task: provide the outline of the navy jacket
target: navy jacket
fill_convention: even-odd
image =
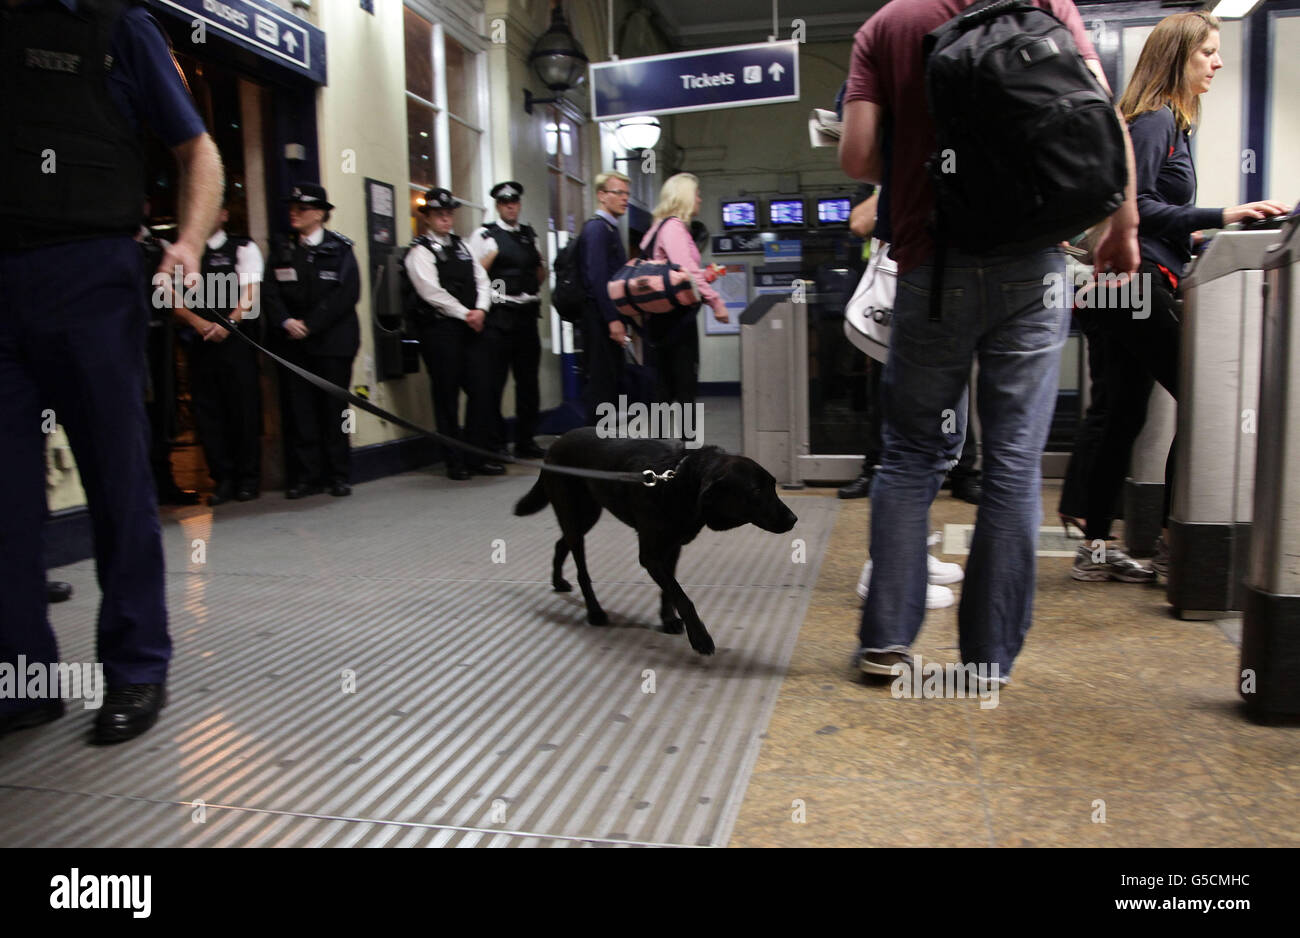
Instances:
[[[1196,230],[1222,227],[1222,210],[1198,208],[1194,205],[1197,182],[1187,132],[1178,130],[1172,109],[1167,107],[1137,116],[1129,125],[1135,160],[1138,206],[1140,215],[1139,240],[1143,260],[1162,265],[1179,278],[1190,257],[1190,234]]]
[[[617,229],[600,216],[595,216],[584,224],[580,237],[582,238],[580,272],[589,297],[589,308],[593,304],[607,323],[620,318],[616,308],[609,298],[606,285],[613,276],[627,261],[627,254]]]

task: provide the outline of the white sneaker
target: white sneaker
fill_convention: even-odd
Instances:
[[[948,587],[931,583],[927,584],[926,605],[927,609],[936,609],[952,606],[955,602],[954,594]],[[856,589],[857,594],[861,599],[866,600],[868,593],[872,567],[872,563],[869,559],[865,564]],[[941,566],[957,566],[954,564],[941,564]],[[960,575],[956,580],[950,582],[956,582],[961,579]]]
[[[943,562],[932,555],[927,555],[928,567],[928,582],[932,584],[945,585],[959,582],[964,579],[964,570],[959,564]]]

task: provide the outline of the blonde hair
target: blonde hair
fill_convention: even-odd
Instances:
[[[630,185],[630,178],[625,174],[615,171],[608,171],[600,174],[595,177],[594,183],[596,191],[605,191],[607,183],[612,179],[620,180]]]
[[[1145,43],[1132,76],[1120,100],[1120,108],[1126,122],[1131,122],[1142,114],[1171,106],[1179,130],[1188,131],[1200,121],[1200,98],[1189,86],[1187,67],[1192,55],[1220,25],[1220,20],[1204,10],[1169,15],[1157,24]]]
[[[660,221],[670,217],[676,217],[688,225],[691,217],[695,212],[695,198],[699,191],[699,178],[690,173],[678,173],[667,180],[662,186],[658,203],[653,212],[654,221]]]

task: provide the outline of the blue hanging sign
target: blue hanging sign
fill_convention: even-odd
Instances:
[[[798,41],[782,41],[596,63],[589,66],[594,121],[602,121],[644,114],[666,114],[799,101]]]
[[[325,34],[321,30],[283,10],[266,0],[149,0],[153,5],[168,13],[195,24],[201,22],[204,27],[266,59],[287,67],[319,84],[326,82],[325,51]]]

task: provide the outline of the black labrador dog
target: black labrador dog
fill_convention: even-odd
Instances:
[[[587,427],[567,432],[549,448],[546,463],[619,472],[675,470],[675,477],[650,487],[637,483],[588,479],[546,471],[513,509],[517,516],[533,514],[551,503],[563,534],[556,544],[553,563],[553,588],[564,593],[573,588],[563,577],[563,565],[570,551],[574,557],[590,624],[605,625],[609,619],[596,599],[586,564],[584,538],[605,508],[638,533],[640,561],[662,591],[660,615],[665,633],[680,633],[684,627],[693,650],[705,655],[714,653],[714,643],[674,574],[682,546],[693,540],[705,525],[714,530],[727,530],[749,523],[778,534],[791,530],[798,518],[777,497],[774,478],[751,458],[728,454],[714,446],[690,450],[678,442],[653,439],[610,439],[599,437],[595,428]]]

